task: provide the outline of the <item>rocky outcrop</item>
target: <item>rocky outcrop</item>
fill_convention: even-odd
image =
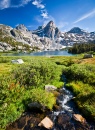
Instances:
[[[10,30],[11,35],[14,37],[20,37],[20,32],[19,32],[15,29],[11,29],[13,30]]]
[[[11,36],[10,31],[10,30],[14,29],[12,27],[2,24],[0,24],[0,30],[1,30],[3,35],[7,36]]]
[[[13,49],[14,48],[10,45],[4,42],[0,42],[0,50],[3,51],[9,51]]]

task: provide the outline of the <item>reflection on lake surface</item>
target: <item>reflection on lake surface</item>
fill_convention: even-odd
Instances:
[[[40,52],[26,53],[15,53],[11,54],[13,53],[9,54],[5,54],[8,56],[72,56],[74,55],[67,52],[69,51],[65,50],[60,50],[58,51],[44,51]]]

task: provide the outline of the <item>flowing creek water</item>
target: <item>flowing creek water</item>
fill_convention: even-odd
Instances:
[[[80,114],[73,100],[71,99],[73,99],[73,95],[70,91],[65,88],[66,80],[65,76],[64,78],[64,83],[65,83],[63,88],[60,89],[60,96],[58,98],[58,102],[60,105],[61,109],[59,110],[53,110],[55,111],[45,113],[45,115],[41,113],[37,113],[29,112],[24,113],[22,117],[18,120],[12,124],[8,127],[7,128],[6,130],[47,130],[46,128],[42,127],[38,127],[39,122],[45,117],[47,116],[53,121],[54,125],[52,129],[50,130],[95,130],[95,124],[91,122],[90,123],[86,122],[87,123],[81,123],[77,121],[72,118],[73,116],[73,114]]]

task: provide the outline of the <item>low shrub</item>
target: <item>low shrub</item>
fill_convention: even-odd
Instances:
[[[85,83],[87,83],[93,85],[95,84],[95,66],[93,65],[83,65],[75,64],[71,66],[66,68],[67,69],[63,70],[63,72],[66,76],[68,80],[72,81],[72,80],[76,81],[80,81],[80,80]]]
[[[35,60],[37,61],[32,61],[28,64],[25,64],[17,67],[15,68],[17,69],[13,70],[12,74],[13,72],[13,78],[17,80],[15,81],[19,81],[21,85],[23,85],[27,87],[31,86],[33,88],[39,88],[40,86],[44,86],[46,84],[50,84],[54,81],[60,82],[58,81],[60,81],[60,77],[62,73],[62,68],[57,66],[56,64],[49,61],[37,60],[39,61]]]
[[[77,105],[82,112],[85,116],[86,117],[90,120],[91,119],[93,119],[95,122],[95,101],[94,103],[95,99],[95,91],[94,87],[88,84],[85,84],[79,81],[75,82],[72,82],[67,84],[66,87],[72,90],[75,96],[76,96],[75,101],[77,104]]]

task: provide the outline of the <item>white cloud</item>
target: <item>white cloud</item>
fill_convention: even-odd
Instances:
[[[95,8],[94,10],[84,15],[74,22],[74,24],[79,22],[90,17],[91,17],[95,16]]]
[[[17,8],[25,5],[29,3],[31,0],[21,0],[19,4],[17,5],[13,5],[12,3],[11,7],[13,8]]]
[[[34,5],[38,8],[42,9],[46,7],[41,3],[43,2],[39,0],[35,0],[31,3]]]
[[[48,19],[49,18],[47,10],[41,10],[41,15],[44,19]]]
[[[22,0],[21,3],[23,5],[24,5],[31,1],[32,0]]]
[[[8,8],[17,8],[23,6],[27,4],[31,1],[33,0],[21,0],[19,4],[18,2],[18,5],[11,4],[12,2],[12,0],[1,0],[0,3],[0,10]]]
[[[0,3],[0,10],[7,8],[11,7],[10,6],[10,0],[1,0]]]
[[[36,7],[40,9],[41,14],[39,15],[44,19],[40,20],[37,18],[37,21],[40,22],[41,21],[49,18],[48,13],[44,4],[42,4],[42,0],[33,0],[32,4],[36,6]]]

